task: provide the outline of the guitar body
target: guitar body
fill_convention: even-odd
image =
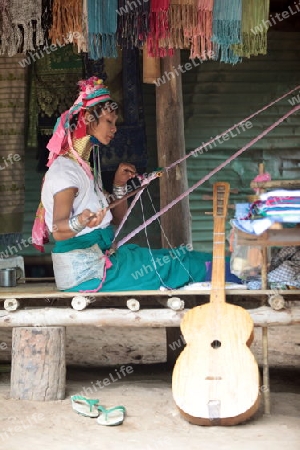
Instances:
[[[192,309],[184,316],[181,326],[181,329],[187,345],[177,360],[173,372],[172,383],[173,397],[181,413],[189,422],[200,425],[234,425],[250,418],[259,407],[259,371],[254,357],[249,348],[253,334],[253,322],[251,317],[245,309],[225,303],[218,305],[217,311],[214,304],[209,303]]]
[[[229,194],[229,183],[214,183],[214,236],[212,278],[210,302],[204,305],[193,308],[185,314],[181,324],[182,333],[186,343],[186,347],[177,359],[172,376],[172,388],[174,401],[185,419],[192,423],[200,425],[235,425],[248,419],[257,411],[259,404],[259,373],[258,366],[249,347],[253,338],[253,321],[249,313],[244,308],[226,303],[225,282],[225,219]]]

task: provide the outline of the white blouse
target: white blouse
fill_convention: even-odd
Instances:
[[[94,181],[89,178],[82,167],[75,161],[65,157],[59,156],[53,163],[45,175],[45,179],[42,187],[41,200],[46,211],[45,218],[47,226],[52,233],[53,217],[54,195],[63,190],[73,187],[78,189],[78,193],[74,200],[73,209],[69,217],[79,214],[85,209],[89,209],[93,212],[96,212],[100,209],[109,205],[103,192],[98,186],[94,187]],[[109,209],[100,225],[94,228],[87,227],[76,236],[82,235],[90,232],[97,228],[106,228],[110,223],[112,219],[112,215]]]

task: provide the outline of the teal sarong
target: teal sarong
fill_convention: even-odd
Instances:
[[[191,251],[186,247],[182,246],[175,249],[154,249],[144,248],[134,244],[126,244],[117,249],[115,253],[109,257],[113,266],[107,270],[105,281],[100,292],[147,290],[157,290],[162,286],[172,289],[176,289],[191,282],[200,282],[205,281],[206,273],[206,262],[212,259],[211,254]],[[112,226],[105,229],[97,229],[84,235],[62,241],[57,241],[53,249],[53,253],[62,253],[77,249],[81,249],[88,248],[97,243],[103,252],[110,249],[114,235]],[[76,292],[96,289],[101,282],[101,279],[95,278],[67,290],[69,292]]]

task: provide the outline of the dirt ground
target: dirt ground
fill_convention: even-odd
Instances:
[[[0,373],[0,450],[86,450],[90,448],[97,448],[117,450],[121,449],[128,450],[134,448],[145,450],[190,449],[221,450],[281,450],[283,446],[289,450],[300,450],[300,368],[271,368],[271,416],[263,415],[263,401],[259,410],[249,422],[232,427],[203,427],[189,424],[181,417],[172,398],[171,381],[172,371],[164,364],[145,366],[131,366],[126,377],[118,378],[116,368],[68,368],[66,399],[62,401],[48,402],[13,401],[9,396],[9,373]],[[109,407],[121,404],[126,407],[127,413],[123,424],[115,427],[98,426],[96,419],[86,418],[74,412],[71,407],[70,395],[84,393],[94,398],[99,398],[102,405]],[[111,382],[102,388],[104,378],[110,378]]]

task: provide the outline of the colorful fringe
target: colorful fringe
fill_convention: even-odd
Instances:
[[[88,28],[88,47],[90,59],[96,60],[102,58],[117,58],[118,54],[117,49],[117,22],[118,0],[87,0]]]
[[[261,0],[258,2],[255,0],[243,0],[242,11],[242,40],[241,44],[233,46],[233,50],[236,55],[249,58],[252,55],[257,56],[255,55],[261,54],[265,55],[267,52],[267,33],[269,26],[269,6],[270,0]]]
[[[149,30],[149,21],[150,1],[146,2],[143,0],[138,0],[134,2],[128,2],[128,0],[119,0],[118,5],[118,30],[117,34],[118,44],[121,48],[132,49],[135,47],[142,48],[146,41]]]
[[[204,61],[211,59],[215,59],[214,45],[211,40],[212,38],[213,12],[214,0],[197,0],[197,24],[193,31],[191,42],[191,49],[190,58],[193,59],[198,58]]]
[[[82,0],[53,0],[52,13],[52,26],[49,32],[49,37],[54,45],[73,43],[78,46],[78,52],[82,51],[83,31],[82,27],[83,7]]]
[[[170,0],[169,15],[169,22],[170,32],[168,38],[167,47],[179,49],[190,48],[191,38],[197,22],[197,17],[196,0]]]
[[[152,0],[150,4],[149,28],[149,32],[147,40],[147,47],[149,56],[156,57],[160,57],[171,56],[173,53],[173,49],[166,48],[166,44],[168,41],[170,33],[168,12],[170,4],[170,0]]]
[[[212,41],[216,44],[215,48],[217,53],[217,59],[220,55],[220,61],[222,62],[234,64],[241,61],[240,57],[235,54],[232,49],[232,45],[241,43],[241,31],[242,9],[242,0],[215,0],[213,12],[213,32]]]

